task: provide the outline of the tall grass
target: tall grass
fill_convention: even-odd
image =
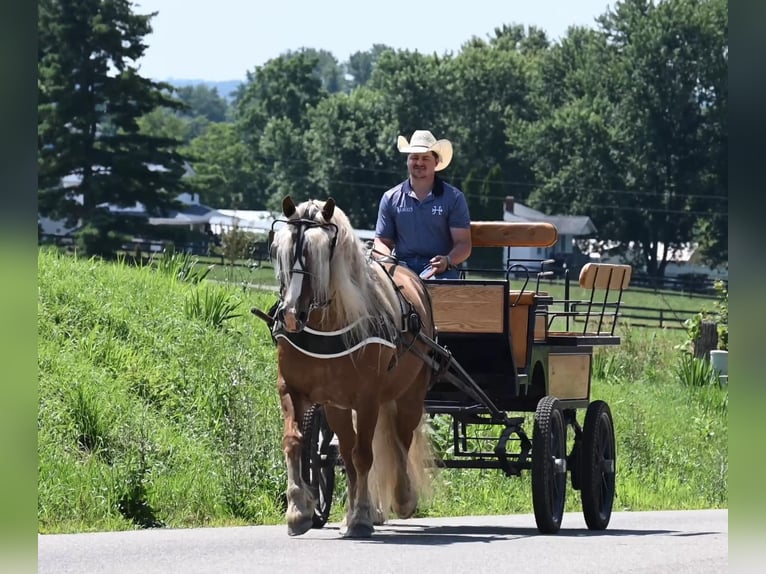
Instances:
[[[38,446],[38,523],[40,532],[70,532],[140,528],[282,523],[286,472],[281,448],[282,420],[275,384],[276,369],[274,348],[266,324],[241,310],[254,306],[268,309],[276,295],[235,286],[180,280],[178,272],[157,272],[156,268],[76,258],[41,249],[38,261],[38,351],[39,375]],[[727,390],[716,385],[684,384],[678,346],[685,335],[681,332],[621,329],[622,346],[595,348],[592,396],[609,402],[615,421],[618,457],[616,510],[726,507],[728,499]],[[530,474],[507,478],[499,470],[439,470],[434,493],[417,511],[422,516],[531,512]],[[332,520],[340,520],[344,500],[344,476],[338,475]],[[579,510],[579,493],[569,490],[566,509]],[[435,437],[441,437],[449,420],[435,419],[432,426]]]

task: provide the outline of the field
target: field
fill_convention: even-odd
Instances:
[[[272,269],[212,269],[203,281],[195,273],[207,268],[141,267],[76,258],[43,248],[38,257],[38,396],[38,532],[102,531],[161,526],[175,527],[281,523],[286,479],[281,447],[281,416],[276,393],[274,348],[266,325],[248,312],[252,305],[265,309],[275,300],[274,292],[255,289],[249,285],[273,285]],[[597,349],[592,396],[609,402],[615,419],[618,456],[617,509],[638,510],[728,507],[728,390],[692,376],[678,346],[684,344],[684,331],[623,327],[621,347]],[[437,474],[432,496],[418,509],[422,516],[532,512],[529,476],[506,478],[499,471],[443,470]],[[676,304],[671,296],[627,292],[652,306]],[[444,448],[444,421],[436,419],[432,426],[436,448]],[[340,520],[344,483],[340,477],[331,520]],[[681,297],[685,308],[710,308],[711,301]],[[579,510],[579,494],[570,490],[566,510]]]

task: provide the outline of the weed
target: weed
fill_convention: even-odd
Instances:
[[[204,268],[198,267],[198,258],[188,253],[180,253],[166,249],[162,251],[161,257],[152,257],[156,270],[161,274],[175,279],[179,281],[197,284],[205,279],[214,265]]]
[[[705,387],[711,385],[718,385],[718,376],[715,370],[709,361],[694,356],[687,353],[681,353],[676,364],[676,374],[681,383],[688,387]]]
[[[203,289],[199,288],[192,291],[185,300],[184,310],[186,318],[200,320],[217,328],[221,328],[224,322],[243,315],[236,312],[240,305],[226,289],[215,287],[207,286]]]

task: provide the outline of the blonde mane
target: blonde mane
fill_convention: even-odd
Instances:
[[[347,342],[352,345],[374,335],[386,337],[393,341],[401,327],[401,314],[397,295],[393,285],[385,270],[366,257],[364,245],[355,233],[346,214],[337,205],[329,222],[324,220],[322,213],[325,202],[318,200],[309,200],[298,205],[295,212],[288,221],[301,219],[314,221],[319,224],[331,223],[337,227],[336,244],[331,249],[332,231],[326,227],[309,227],[304,232],[304,246],[306,259],[310,274],[314,300],[330,302],[322,311],[320,323],[325,330],[338,329],[351,325],[355,325],[347,334]],[[275,269],[282,285],[286,285],[289,280],[294,249],[294,236],[289,224],[275,234],[274,245],[276,250]]]

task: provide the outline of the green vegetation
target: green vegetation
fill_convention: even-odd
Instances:
[[[276,296],[234,284],[192,280],[193,274],[155,265],[133,266],[72,257],[43,248],[39,253],[38,338],[39,383],[38,444],[38,528],[40,532],[105,531],[157,526],[176,527],[282,523],[286,473],[281,448],[282,422],[275,382],[275,354],[267,326],[246,311],[252,306],[267,309]],[[592,398],[608,401],[615,419],[618,457],[618,484],[615,508],[633,510],[726,507],[728,502],[728,391],[714,383],[685,384],[679,374],[682,353],[674,348],[686,337],[682,331],[622,330],[622,346],[596,349]],[[444,470],[438,473],[433,495],[418,511],[426,516],[531,512],[530,475],[507,479],[500,471]],[[339,520],[344,499],[342,474],[338,481],[332,520]],[[443,449],[445,420],[435,419],[433,426],[436,445]],[[566,509],[579,511],[579,494],[570,490]],[[176,259],[182,269],[189,263]]]

